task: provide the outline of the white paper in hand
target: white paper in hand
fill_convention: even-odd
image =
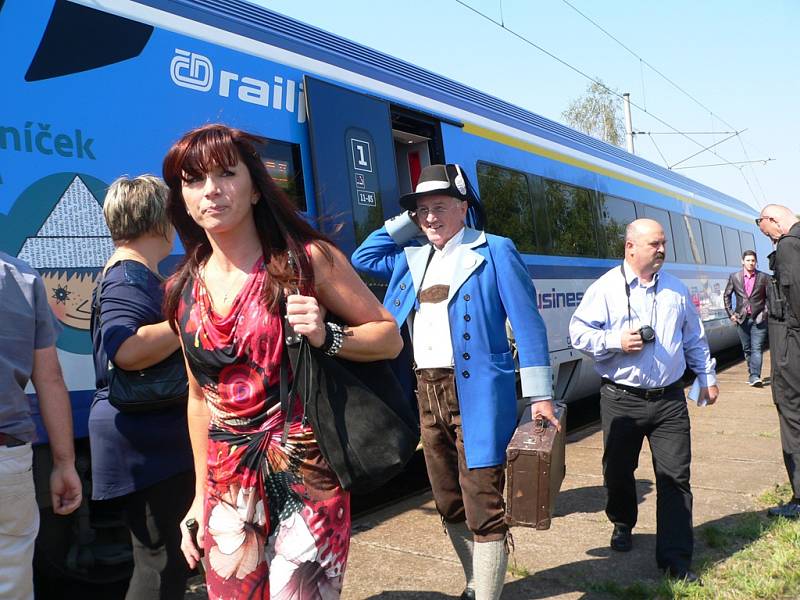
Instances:
[[[688,399],[696,404],[701,407],[707,405],[707,401],[705,399],[699,400],[700,396],[700,392],[701,386],[698,378],[695,379],[687,395]],[[716,366],[716,359],[712,357],[711,362],[711,366],[714,370]]]

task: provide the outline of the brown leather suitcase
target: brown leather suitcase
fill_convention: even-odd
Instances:
[[[566,407],[562,405],[554,405],[555,414],[561,425],[560,432],[545,419],[532,419],[532,410],[530,406],[526,408],[507,448],[506,485],[506,523],[510,526],[534,527],[539,530],[549,529],[556,498],[565,474],[565,453]]]

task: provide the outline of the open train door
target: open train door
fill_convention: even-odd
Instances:
[[[391,108],[388,102],[305,75],[304,86],[307,105],[317,213],[321,216],[323,229],[334,237],[337,244],[348,256],[370,233],[381,226],[386,219],[400,212],[398,201],[399,195],[391,120]],[[334,235],[334,227],[344,225],[340,231]]]

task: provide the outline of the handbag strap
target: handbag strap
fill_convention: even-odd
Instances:
[[[294,381],[290,392],[288,380],[289,362],[289,355],[288,342],[295,333],[287,331],[288,323],[286,320],[286,296],[282,294],[279,304],[280,308],[280,313],[284,326],[282,341],[283,346],[280,367],[280,382],[279,386],[280,400],[280,406],[285,420],[281,438],[281,446],[285,446],[287,441],[292,415],[292,406],[289,400],[294,387]]]
[[[294,395],[296,384],[301,370],[306,366],[304,358],[308,352],[308,341],[306,337],[296,333],[286,319],[286,293],[282,291],[279,303],[279,312],[283,323],[282,352],[280,371],[280,406],[285,418],[281,439],[281,445],[285,447],[287,440],[293,414],[291,399]],[[294,377],[291,387],[288,382],[288,373],[290,364],[289,349],[289,343],[293,345],[300,344],[297,360],[294,366]],[[296,269],[296,263],[292,251],[288,249],[288,263],[292,269]],[[304,399],[303,410],[303,424],[306,419],[306,404]]]
[[[100,327],[100,313],[99,306],[102,287],[102,284],[104,280],[105,274],[104,270],[101,270],[99,278],[92,293],[91,317],[90,324],[91,334]]]
[[[122,262],[122,258],[109,266],[103,268],[100,272],[100,276],[96,284],[92,294],[92,300],[90,322],[90,335],[101,328],[100,310],[100,306],[102,291],[102,286],[106,275],[109,270]],[[107,359],[107,361],[112,367],[116,368],[111,361]],[[110,376],[114,369],[108,369]]]

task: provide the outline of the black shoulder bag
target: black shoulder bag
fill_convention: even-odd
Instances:
[[[116,366],[109,359],[107,367],[108,398],[110,403],[122,413],[139,413],[163,410],[186,404],[188,397],[188,380],[182,351],[178,349],[172,354],[158,363],[143,369],[127,371]],[[100,328],[100,300],[103,278],[102,275],[93,293],[91,327],[92,333]]]
[[[419,441],[419,427],[413,408],[387,361],[357,362],[326,354],[310,345],[306,337],[296,334],[285,320],[285,298],[281,304],[281,313],[284,318],[284,348],[281,369],[281,406],[286,419],[282,440],[285,445],[292,417],[290,400],[296,391],[303,402],[303,422],[310,423],[323,456],[338,478],[342,488],[358,492],[366,492],[378,487],[402,471],[415,452]],[[288,384],[288,365],[290,361],[294,377],[290,390]]]

